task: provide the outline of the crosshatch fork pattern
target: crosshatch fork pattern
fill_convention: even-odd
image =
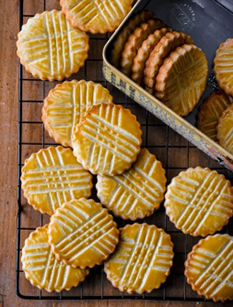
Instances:
[[[57,82],[42,81],[35,79],[19,64],[19,118],[18,127],[19,131],[18,142],[18,202],[17,231],[16,262],[16,291],[19,296],[28,299],[58,299],[63,300],[72,299],[130,299],[134,298],[148,300],[190,300],[199,301],[203,300],[187,284],[184,275],[184,261],[192,247],[199,239],[183,234],[175,228],[166,216],[163,206],[150,217],[138,222],[146,222],[162,228],[171,235],[175,245],[174,250],[175,254],[174,263],[166,283],[162,285],[160,289],[156,290],[149,294],[140,295],[136,294],[132,295],[124,294],[113,288],[107,280],[102,265],[91,269],[90,274],[82,284],[68,292],[56,293],[48,293],[32,286],[25,278],[20,261],[21,253],[24,241],[35,228],[48,223],[49,218],[40,214],[27,205],[22,193],[20,179],[22,163],[32,153],[52,145],[56,145],[46,132],[41,121],[41,110],[43,101],[49,90],[55,86]],[[131,110],[137,116],[143,131],[143,147],[147,147],[150,152],[156,155],[157,159],[161,161],[166,171],[168,182],[181,171],[189,167],[208,166],[224,174],[228,179],[232,179],[233,175],[202,153],[149,113],[105,81],[102,74],[102,49],[109,35],[90,35],[90,46],[89,57],[81,71],[72,77],[79,80],[84,79],[100,83],[108,88],[113,96],[115,103],[120,103]],[[60,9],[57,0],[40,0],[36,1],[28,0],[20,0],[20,28],[27,19],[37,13],[45,10]],[[223,231],[233,235],[232,219],[227,227]],[[131,222],[115,219],[119,227]]]

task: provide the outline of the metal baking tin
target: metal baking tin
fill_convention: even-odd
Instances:
[[[233,3],[228,0],[178,0],[174,1],[168,0],[138,0],[131,11],[104,47],[103,52],[103,72],[106,79],[108,81],[173,129],[205,153],[233,172],[233,155],[227,151],[200,131],[195,126],[197,110],[204,98],[210,94],[214,89],[218,88],[213,72],[213,60],[218,46],[228,38],[232,37],[233,13]],[[209,67],[209,71],[207,85],[206,89],[200,101],[193,111],[187,116],[182,118],[145,90],[113,66],[109,61],[111,45],[118,33],[133,13],[145,9],[150,9],[163,21],[169,26],[175,30],[182,31],[191,36],[197,46],[201,48],[206,55]]]

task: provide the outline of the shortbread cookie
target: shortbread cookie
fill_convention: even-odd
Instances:
[[[62,84],[58,84],[55,88],[50,91],[44,101],[44,105],[42,109],[42,120],[46,129],[51,137],[53,137],[57,143],[60,143],[64,146],[68,146],[72,147],[72,139],[75,126],[79,123],[81,117],[86,111],[90,107],[95,104],[112,102],[113,99],[108,90],[101,85],[90,81],[80,80],[82,81],[71,80],[73,81],[66,81]]]
[[[132,69],[134,57],[136,56],[138,50],[141,46],[144,40],[157,29],[159,29],[166,26],[163,22],[158,19],[154,20],[153,18],[151,21],[150,19],[147,23],[143,23],[138,27],[134,30],[134,31],[129,37],[127,41],[124,46],[121,56],[120,66],[120,70],[127,76],[131,76]]]
[[[117,246],[116,250],[104,264],[104,270],[113,286],[118,288],[121,291],[125,291],[131,294],[135,292],[141,294],[144,292],[149,292],[160,287],[165,281],[170,272],[173,261],[173,244],[170,235],[166,234],[164,230],[160,229],[153,225],[143,224],[134,224],[132,225],[127,225],[123,228],[120,229],[120,241]]]
[[[65,263],[73,266],[82,268],[89,267],[100,264],[104,260],[114,251],[118,241],[119,232],[116,227],[117,226],[112,217],[100,204],[91,199],[80,198],[79,200],[72,200],[56,210],[55,214],[51,218],[49,226],[49,242],[57,258]]]
[[[26,239],[25,244],[22,250],[22,255],[21,259],[22,263],[22,268],[25,273],[26,278],[30,281],[33,286],[36,286],[40,289],[44,289],[49,292],[55,291],[60,292],[63,290],[69,290],[73,287],[75,287],[86,278],[84,277],[89,274],[89,270],[87,269],[74,268],[68,265],[66,265],[60,261],[56,259],[54,254],[52,253],[51,248],[48,242],[48,224],[43,227],[39,227]]]
[[[60,11],[52,10],[54,11],[46,11],[41,14],[37,14],[32,18],[30,18],[22,28],[18,35],[17,48],[17,54],[20,59],[21,63],[35,78],[39,78],[43,80],[62,80],[66,77],[67,78],[78,71],[81,66],[83,66],[86,58],[89,47],[88,43],[89,37],[81,30],[72,28],[68,21],[66,19],[64,14]]]
[[[158,43],[150,54],[149,58],[146,62],[144,73],[144,83],[149,87],[153,89],[155,85],[156,77],[159,71],[159,69],[163,63],[165,58],[167,58],[171,52],[175,50],[176,48],[185,44],[192,44],[193,42],[190,36],[187,35],[181,32],[172,31],[164,35]]]
[[[231,38],[230,38],[220,45],[218,50],[216,51],[216,55],[214,61],[214,69],[215,75],[220,87],[229,95],[233,95],[233,39]]]
[[[120,105],[111,104],[103,104],[95,105],[85,113],[75,131],[72,143],[74,150],[74,154],[83,167],[89,170],[94,174],[108,175],[111,176],[118,174],[122,174],[125,170],[129,169],[139,153],[142,140],[141,139],[141,134],[140,125],[133,114],[129,110],[124,108]]]
[[[166,181],[165,172],[160,161],[158,161],[154,155],[150,154],[148,150],[144,148],[141,151],[136,161],[130,169],[121,175],[111,177],[98,175],[98,181],[96,186],[97,190],[97,195],[103,205],[115,215],[125,219],[135,220],[139,218],[143,218],[150,215],[159,208],[160,204],[164,197],[164,193],[166,188]]]
[[[219,144],[229,152],[232,154],[233,154],[233,106],[232,104],[227,107],[227,108],[222,114],[222,115],[219,119],[219,121],[217,127],[217,138],[219,142]]]
[[[207,79],[208,67],[206,58],[203,52],[198,47],[188,44],[186,44],[181,47],[179,47],[166,58],[159,70],[159,72],[156,78],[156,85],[155,87],[156,91],[155,96],[163,102],[167,106],[179,115],[182,116],[186,115],[191,112],[198,102],[205,89]]]
[[[59,146],[57,147],[51,147],[43,149],[36,153],[34,153],[25,161],[25,165],[23,166],[21,179],[24,195],[27,199],[29,204],[32,205],[35,210],[52,215],[58,207],[59,207],[64,203],[74,198],[87,197],[91,196],[92,182],[92,175],[78,163],[71,149]]]
[[[102,33],[111,32],[115,30],[119,25],[131,9],[133,0],[113,0],[109,1],[85,0],[59,0],[62,7],[62,11],[65,13],[67,19],[69,20],[73,27],[78,28],[86,32],[88,31],[94,34],[97,33]]]
[[[138,84],[142,86],[143,84],[144,72],[145,64],[149,57],[151,53],[155,47],[161,39],[169,30],[168,28],[163,28],[159,30],[157,30],[152,34],[151,34],[146,38],[142,44],[142,45],[138,50],[137,54],[134,59],[133,62],[132,70],[132,74],[131,78]]]
[[[211,299],[217,301],[233,300],[233,237],[226,234],[216,234],[216,235],[208,237],[199,241],[188,255],[188,257],[185,263],[185,274],[187,278],[187,282],[191,285],[193,290],[198,292],[199,295],[204,295],[207,299]]]
[[[114,66],[118,68],[121,55],[122,51],[123,51],[124,45],[127,40],[129,36],[134,30],[137,27],[142,23],[144,23],[149,20],[153,18],[155,18],[155,14],[151,11],[145,10],[146,11],[141,11],[137,13],[127,21],[127,22],[117,35],[113,43],[113,47],[111,51],[111,62]]]
[[[172,179],[171,183],[168,187],[165,196],[165,201],[164,205],[166,209],[166,213],[177,228],[181,230],[186,234],[190,234],[194,236],[204,236],[215,233],[217,231],[221,230],[223,226],[227,224],[229,219],[233,214],[233,190],[230,181],[226,180],[223,175],[219,175],[216,171],[212,171],[208,168],[195,167],[195,169],[191,168],[181,172],[180,174]]]
[[[217,141],[217,131],[216,127],[218,123],[218,121],[224,111],[230,103],[230,101],[227,95],[222,91],[217,91],[219,92],[212,92],[204,101],[200,107],[197,116],[197,126],[199,130],[200,130],[214,141]]]

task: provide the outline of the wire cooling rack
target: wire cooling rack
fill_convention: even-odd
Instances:
[[[16,267],[16,292],[19,297],[26,299],[44,300],[49,299],[67,300],[102,299],[176,300],[197,301],[203,300],[188,285],[184,276],[184,264],[187,254],[199,239],[184,234],[176,229],[166,216],[163,205],[150,217],[138,222],[146,222],[162,228],[171,235],[174,246],[175,257],[171,273],[166,282],[160,289],[141,295],[136,294],[132,295],[124,294],[113,288],[103,272],[103,266],[97,266],[91,270],[90,274],[83,283],[67,292],[51,293],[33,287],[25,277],[20,261],[22,248],[25,240],[34,229],[49,222],[49,217],[41,214],[28,205],[22,193],[20,179],[22,166],[25,159],[29,157],[31,153],[35,152],[42,148],[57,145],[48,135],[41,121],[41,108],[48,91],[59,82],[42,81],[34,78],[19,64],[19,85],[18,142],[18,203],[17,226]],[[78,73],[71,77],[75,79],[85,79],[100,83],[109,89],[114,98],[114,103],[119,103],[128,108],[138,117],[143,133],[143,145],[162,162],[167,174],[168,182],[182,170],[199,165],[216,169],[225,175],[228,179],[232,179],[232,174],[219,165],[197,149],[152,115],[115,88],[103,78],[102,69],[102,49],[108,39],[108,35],[90,35],[90,46],[89,57],[84,66]],[[58,1],[54,0],[20,0],[20,28],[27,20],[35,14],[45,10],[60,9]],[[232,219],[228,226],[221,231],[233,234]],[[127,222],[120,219],[115,219],[119,227],[124,226]]]

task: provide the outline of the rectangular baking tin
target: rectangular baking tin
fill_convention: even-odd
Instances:
[[[179,0],[174,1],[170,0],[138,0],[133,8],[121,25],[112,36],[103,49],[103,72],[106,79],[107,80],[158,118],[212,158],[228,169],[233,171],[233,155],[212,140],[195,127],[195,119],[198,109],[204,98],[210,94],[213,90],[218,88],[212,69],[214,56],[219,44],[232,36],[233,14],[233,3],[228,0]],[[178,115],[153,96],[146,91],[112,65],[109,60],[112,43],[118,33],[133,13],[146,9],[150,9],[163,21],[172,29],[184,32],[192,37],[196,45],[201,48],[207,57],[209,71],[207,85],[206,89],[200,101],[193,111],[187,116],[183,118]]]

